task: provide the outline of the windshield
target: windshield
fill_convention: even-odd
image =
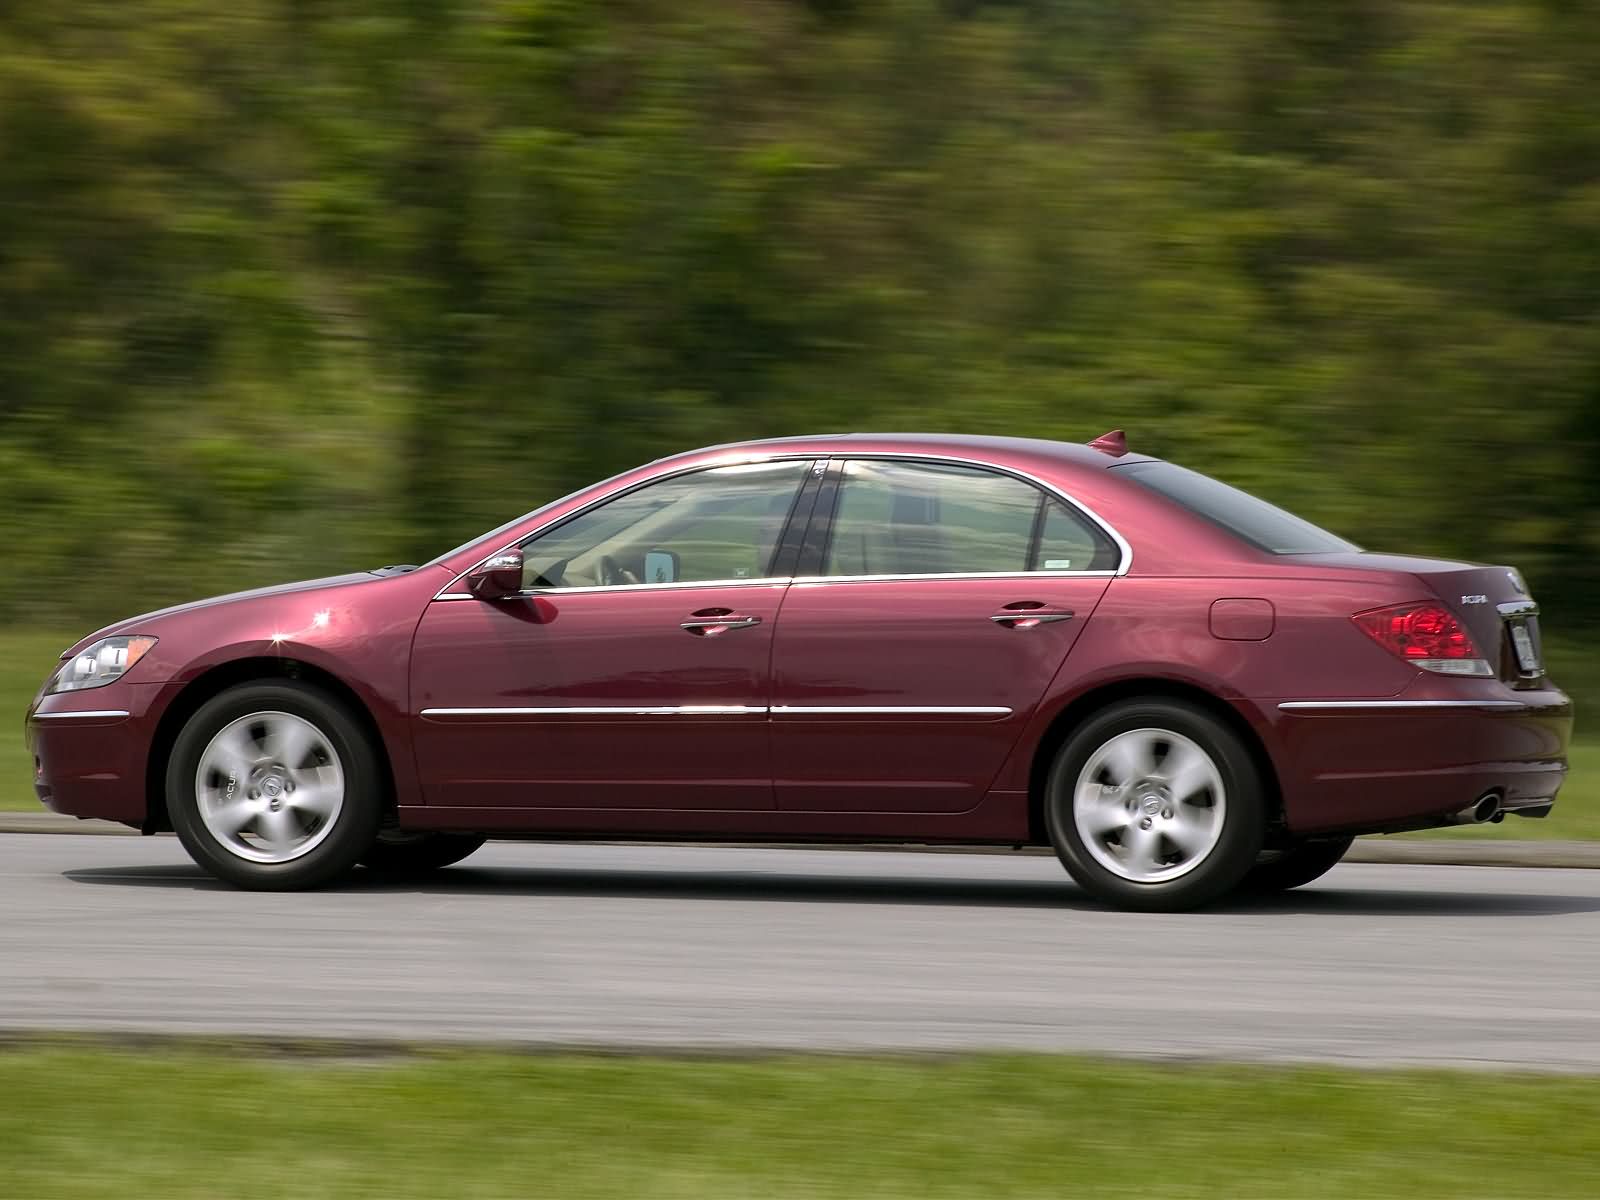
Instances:
[[[1359,547],[1307,521],[1254,496],[1202,474],[1164,461],[1146,461],[1115,468],[1180,506],[1220,526],[1258,548],[1274,554],[1326,553],[1355,551]]]

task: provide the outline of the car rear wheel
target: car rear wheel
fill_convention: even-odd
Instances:
[[[376,840],[358,861],[371,870],[393,877],[412,877],[426,874],[459,862],[478,850],[487,840],[482,836],[466,834],[406,832],[395,830],[381,831]]]
[[[381,808],[382,776],[377,756],[365,732],[343,705],[322,690],[297,681],[277,680],[242,685],[225,691],[202,705],[178,734],[169,760],[166,781],[168,805],[175,832],[196,862],[217,877],[241,887],[265,890],[290,890],[320,886],[345,874],[375,841]]]
[[[1313,881],[1325,874],[1340,862],[1353,843],[1353,837],[1299,841],[1252,867],[1241,884],[1241,890],[1259,893],[1268,893],[1288,890]]]
[[[1068,873],[1092,895],[1120,907],[1150,911],[1179,911],[1205,904],[1235,887],[1257,860],[1264,835],[1265,799],[1258,769],[1236,733],[1204,709],[1180,701],[1154,698],[1120,702],[1086,721],[1060,749],[1048,781],[1045,812],[1049,836]]]

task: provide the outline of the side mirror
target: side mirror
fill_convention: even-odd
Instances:
[[[473,595],[482,600],[502,599],[520,593],[523,585],[523,556],[520,548],[514,547],[496,554],[479,565],[466,575],[466,586]]]
[[[646,552],[643,559],[644,573],[640,583],[673,583],[679,580],[680,559],[677,552],[656,548]]]

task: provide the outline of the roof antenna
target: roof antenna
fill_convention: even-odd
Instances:
[[[1088,443],[1090,448],[1115,457],[1120,457],[1128,453],[1128,448],[1125,434],[1123,430],[1117,429],[1106,433]]]

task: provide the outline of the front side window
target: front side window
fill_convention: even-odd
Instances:
[[[803,460],[712,468],[648,484],[598,506],[523,544],[525,589],[652,584],[766,578],[770,573],[778,541],[809,464]]]
[[[1020,480],[988,470],[954,465],[859,460],[845,463],[824,568],[825,576],[1017,573],[1036,571],[1112,570],[1117,566],[1118,551],[1105,533],[1057,499]]]

